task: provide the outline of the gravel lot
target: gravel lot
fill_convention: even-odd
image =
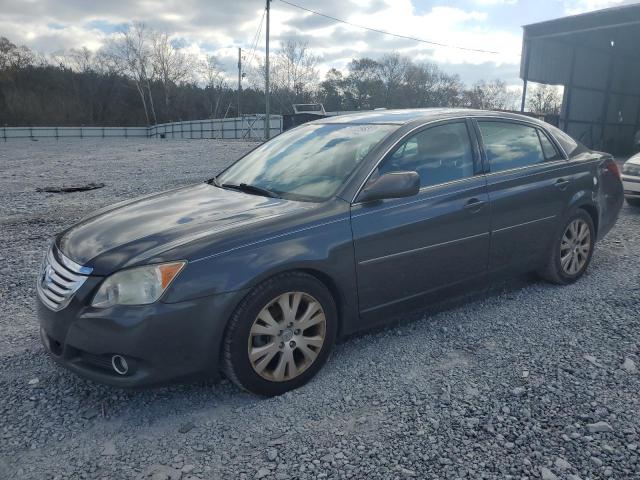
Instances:
[[[211,141],[75,141],[0,143],[0,305],[0,479],[84,478],[113,479],[350,478],[355,479],[450,478],[542,479],[640,478],[640,211],[625,206],[616,228],[600,243],[586,277],[576,284],[562,289],[527,277],[499,286],[444,310],[415,314],[390,327],[342,342],[319,376],[304,388],[266,401],[241,392],[224,380],[220,385],[208,382],[136,391],[125,391],[86,382],[53,365],[40,347],[34,310],[34,281],[48,237],[95,208],[137,195],[207,178],[251,146],[243,143]],[[105,188],[88,192],[64,194],[38,193],[35,188],[85,182],[105,182]]]

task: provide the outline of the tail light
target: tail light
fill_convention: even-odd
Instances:
[[[608,171],[617,178],[621,180],[621,173],[619,167],[615,161],[615,160],[611,159],[607,159],[605,162],[605,166]]]

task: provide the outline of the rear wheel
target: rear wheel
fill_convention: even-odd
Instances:
[[[640,198],[626,198],[627,203],[631,206],[636,207],[640,207]]]
[[[584,274],[591,260],[595,243],[595,230],[593,222],[589,214],[583,210],[579,210],[569,218],[561,232],[553,243],[546,266],[539,273],[542,278],[557,284],[567,284],[575,282]]]
[[[268,396],[277,395],[301,386],[313,377],[325,362],[334,344],[337,326],[337,312],[332,296],[323,283],[312,276],[301,272],[292,272],[276,276],[264,282],[251,291],[238,307],[230,320],[225,337],[223,367],[227,377],[240,387],[253,393]]]

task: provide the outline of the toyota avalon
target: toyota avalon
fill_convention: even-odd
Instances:
[[[55,236],[36,284],[42,343],[55,361],[85,378],[123,387],[162,383],[221,372],[243,389],[262,395],[277,395],[306,383],[323,366],[336,340],[390,319],[400,313],[482,285],[501,276],[531,271],[556,284],[569,284],[581,278],[590,263],[596,242],[614,226],[624,198],[619,169],[610,155],[587,149],[559,129],[526,116],[484,111],[428,109],[368,112],[324,119],[299,126],[262,144],[210,180],[117,204],[99,211]]]

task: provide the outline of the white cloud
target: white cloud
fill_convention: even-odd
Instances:
[[[484,6],[506,5],[514,5],[518,3],[518,0],[474,0],[476,4]]]
[[[360,25],[408,36],[459,46],[501,52],[497,54],[472,52],[400,39],[338,23],[291,7],[281,2],[272,3],[272,49],[276,51],[281,39],[297,36],[309,41],[309,47],[323,59],[321,67],[322,73],[332,67],[344,68],[352,58],[362,56],[378,57],[394,50],[418,61],[436,61],[446,70],[459,72],[464,80],[477,77],[477,72],[467,78],[465,73],[475,66],[486,73],[485,78],[495,78],[507,65],[512,72],[520,62],[521,34],[518,27],[511,30],[488,25],[489,15],[483,8],[488,4],[509,3],[514,0],[476,0],[477,8],[441,6],[417,10],[415,1],[407,0],[305,0],[304,6]],[[231,0],[111,0],[107,2],[88,2],[77,0],[32,0],[27,8],[24,3],[1,0],[3,13],[0,17],[0,32],[16,43],[23,43],[45,53],[81,46],[96,50],[123,24],[140,19],[151,27],[166,30],[189,51],[202,54],[215,53],[233,78],[238,47],[248,50],[262,16],[262,3]],[[258,54],[264,47],[264,28],[258,46]]]
[[[601,9],[613,7],[636,2],[627,0],[565,0],[565,9],[566,13],[571,15],[589,12]]]

